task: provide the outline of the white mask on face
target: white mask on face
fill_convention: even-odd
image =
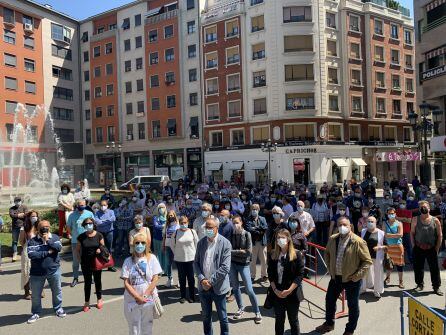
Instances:
[[[277,241],[278,246],[282,248],[286,246],[287,244],[287,239],[285,238],[278,238]]]
[[[101,206],[102,211],[106,211],[108,207],[104,205],[105,206]]]
[[[348,234],[350,232],[350,228],[346,227],[348,226],[343,226],[343,225],[339,227],[339,233],[344,236]]]

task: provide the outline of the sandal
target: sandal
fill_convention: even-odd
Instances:
[[[400,289],[404,289],[405,287],[403,282],[401,280],[399,283],[399,287]]]
[[[85,304],[83,307],[83,312],[88,312],[90,309],[89,304]]]
[[[385,279],[384,283],[387,285],[391,284],[390,283],[390,276],[387,276]]]

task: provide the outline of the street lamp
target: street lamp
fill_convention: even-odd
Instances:
[[[267,152],[268,154],[268,180],[270,188],[272,186],[271,173],[271,152],[276,152],[277,150],[277,143],[272,143],[271,139],[268,139],[266,143],[262,143],[261,146],[262,153],[263,152]]]
[[[422,143],[423,147],[423,156],[424,164],[423,162],[424,169],[422,169],[422,180],[425,186],[429,184],[430,176],[430,169],[428,159],[428,131],[433,131],[435,123],[439,121],[443,112],[437,107],[429,104],[424,101],[419,107],[421,116],[414,112],[410,113],[408,116],[410,123],[412,126],[414,131],[422,133],[423,141]],[[433,122],[428,118],[432,112]]]
[[[113,169],[112,174],[113,181],[112,184],[112,188],[113,190],[117,190],[118,189],[117,185],[116,176],[115,157],[118,153],[120,155],[122,148],[123,147],[119,144],[114,143],[116,142],[111,142],[110,144],[106,145],[106,151],[112,154],[112,162],[113,160],[112,169]]]

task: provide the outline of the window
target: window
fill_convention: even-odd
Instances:
[[[130,81],[128,82],[126,82],[125,85],[125,89],[126,93],[131,93],[132,91],[132,82]]]
[[[88,51],[84,51],[83,54],[83,58],[84,62],[88,62],[89,60],[89,53]]]
[[[105,31],[105,27],[103,25],[101,28],[100,26],[97,30],[97,34],[100,34],[104,32]]]
[[[145,106],[144,101],[138,101],[137,104],[137,113],[140,115],[145,113]]]
[[[265,58],[265,42],[261,42],[263,43],[259,43],[252,46],[252,59],[255,60],[261,59]]]
[[[112,84],[107,84],[106,87],[106,94],[107,96],[111,96],[114,95],[114,85]]]
[[[152,75],[150,78],[150,87],[159,87],[159,76],[157,75]]]
[[[406,142],[412,142],[412,128],[408,127],[403,127],[403,141]]]
[[[187,10],[189,10],[195,8],[195,0],[187,0]]]
[[[216,26],[212,26],[210,27],[206,27],[204,31],[205,31],[205,42],[208,43],[213,42],[217,40],[217,28]]]
[[[151,30],[149,33],[149,42],[152,43],[157,41],[158,37],[158,31],[156,30]]]
[[[198,104],[198,94],[196,93],[190,93],[189,96],[189,102],[190,106],[197,106]]]
[[[328,68],[328,83],[331,84],[338,84],[338,70],[335,68]]]
[[[32,114],[33,113],[34,113],[36,109],[36,105],[32,104],[26,104],[25,107],[28,112]]]
[[[261,127],[252,127],[252,143],[254,144],[258,144],[266,142],[270,138],[269,133],[269,126],[263,126]]]
[[[5,53],[4,56],[4,62],[5,66],[14,67],[16,67],[17,63],[17,59],[15,55]]]
[[[205,55],[206,65],[206,69],[212,69],[217,67],[218,65],[218,54],[215,50],[215,52],[212,52]]]
[[[240,145],[244,145],[244,130],[242,129],[239,129],[235,130],[231,130],[231,137],[232,139],[231,144],[234,146]]]
[[[327,55],[330,56],[337,56],[337,45],[336,41],[332,40],[327,40]]]
[[[107,129],[107,137],[109,142],[115,141],[115,127],[113,126],[108,126]]]
[[[127,62],[126,60],[124,64],[125,72],[130,72],[131,70],[131,60],[128,60]]]
[[[349,125],[349,141],[360,141],[360,125]]]
[[[406,54],[405,57],[405,65],[406,69],[413,69],[412,56],[413,55]]]
[[[138,14],[134,16],[135,26],[140,26],[141,24],[141,14]]]
[[[95,46],[93,50],[93,57],[96,58],[100,56],[101,54],[101,47],[99,46]]]
[[[53,64],[52,69],[53,77],[56,77],[62,79],[71,81],[72,80],[73,80],[72,74],[72,70],[60,67],[54,66]]]
[[[112,116],[114,115],[114,105],[108,105],[107,108],[107,116],[111,117]]]
[[[9,77],[5,77],[5,88],[11,90],[17,90],[17,79],[15,78]]]
[[[412,45],[412,32],[410,30],[406,30],[405,28],[404,33],[404,40],[405,44],[410,45]]]
[[[169,26],[164,27],[164,38],[167,39],[173,37],[174,32],[173,25],[169,25]]]
[[[328,140],[331,141],[342,141],[342,129],[341,125],[337,124],[329,124],[328,127]]]
[[[5,112],[9,114],[11,114],[15,113],[15,110],[17,106],[17,102],[13,101],[6,101],[5,106]]]
[[[261,87],[266,86],[266,72],[264,71],[260,71],[258,72],[254,72],[253,75],[253,87]]]
[[[123,20],[122,29],[125,30],[129,29],[130,27],[130,18],[124,18]]]
[[[352,96],[352,111],[355,113],[361,113],[363,112],[362,105],[362,98],[358,96]]]
[[[94,91],[95,95],[95,98],[99,98],[102,97],[102,87],[98,86],[99,87],[95,87]]]
[[[389,25],[391,26],[391,34],[390,34],[392,39],[398,40],[398,25],[394,24]]]
[[[117,24],[115,23],[111,23],[113,24],[109,24],[109,29],[108,30],[110,31],[118,29],[117,28]]]
[[[90,109],[86,109],[85,112],[85,120],[87,120],[87,121],[91,119],[91,113]]]
[[[167,85],[169,85],[175,83],[175,73],[173,72],[167,72],[165,75],[165,81]]]
[[[291,6],[289,7],[283,7],[283,21],[284,23],[295,22],[311,22],[312,20],[311,6]]]
[[[4,29],[4,42],[15,45],[16,35],[16,33],[10,30]]]
[[[400,76],[398,75],[392,75],[392,89],[395,90],[401,90]]]
[[[401,113],[401,100],[392,100],[392,111],[394,115],[400,115]]]
[[[160,110],[160,102],[159,98],[155,97],[154,97],[152,98],[151,99],[151,110]]]
[[[105,54],[111,54],[113,51],[113,44],[111,43],[107,43],[105,46]]]
[[[98,118],[102,117],[102,107],[96,107],[95,113],[95,117]]]
[[[291,36],[284,36],[284,52],[294,52],[309,51],[313,51],[313,37],[310,35],[295,35]]]
[[[349,16],[349,30],[352,31],[356,32],[360,32],[359,19],[359,17],[351,14]]]
[[[239,47],[237,46],[229,48],[226,49],[226,65],[236,64],[240,62]]]
[[[314,80],[313,64],[301,64],[297,65],[285,65],[285,80],[286,82],[295,81],[310,80]]]
[[[197,69],[189,69],[189,82],[193,82],[197,81]]]
[[[191,34],[195,32],[196,30],[196,26],[195,21],[190,21],[188,22],[187,23],[187,30],[188,34]]]
[[[53,44],[52,47],[52,55],[57,57],[62,58],[66,60],[72,60],[72,53],[70,49],[67,49]]]
[[[314,126],[313,124],[293,124],[289,125],[285,125],[284,128],[285,140],[296,141],[314,141],[315,137],[315,133]]]
[[[227,38],[234,37],[239,35],[239,26],[237,18],[236,20],[229,21],[225,23],[226,35]]]
[[[336,17],[335,13],[326,12],[326,26],[330,28],[336,28]]]
[[[336,95],[329,95],[329,110],[332,111],[339,111],[338,98],[338,96]]]
[[[34,44],[35,46],[34,39],[34,38],[28,36],[24,36],[24,47],[28,49],[34,49]]]
[[[101,77],[101,66],[98,66],[94,68],[94,77],[99,78],[97,77]]]
[[[260,16],[252,17],[251,20],[251,32],[256,32],[264,30],[264,15],[258,15]]]
[[[15,25],[15,15],[14,10],[10,9],[6,7],[3,7],[3,20],[6,24],[7,23]]]
[[[240,74],[237,73],[237,74],[228,75],[227,78],[227,91],[229,92],[236,91],[240,90],[241,85],[240,84]]]
[[[314,101],[314,94],[312,93],[290,93],[292,94],[287,94],[285,95],[286,103],[286,110],[294,110],[313,109],[315,108]]]
[[[136,81],[137,87],[137,91],[143,91],[144,89],[143,83],[143,79],[139,79]]]
[[[228,117],[231,118],[237,117],[241,117],[241,101],[239,100],[235,101],[229,101],[228,104]]]
[[[253,111],[254,115],[259,115],[266,114],[267,112],[267,103],[266,98],[262,98],[258,99],[254,99],[253,104]]]
[[[374,22],[374,33],[377,35],[382,36],[383,34],[383,21],[375,19]]]
[[[139,140],[144,140],[145,138],[145,123],[138,123],[138,136]]]
[[[172,108],[176,107],[176,97],[175,95],[171,95],[166,97],[167,101],[167,108]]]
[[[84,81],[86,82],[90,81],[90,73],[87,69],[85,72],[84,70]]]
[[[133,103],[131,102],[127,103],[126,104],[126,114],[129,115],[133,114]]]
[[[360,86],[362,85],[361,70],[356,69],[352,69],[351,72],[351,84],[355,86]]]
[[[221,131],[211,132],[211,147],[222,147],[223,145],[223,132]]]
[[[152,52],[154,53],[150,53],[150,65],[158,64],[159,60],[158,56],[158,52]]]
[[[213,78],[211,79],[207,79],[206,82],[206,94],[209,95],[218,94],[219,90],[218,82],[218,78]]]
[[[407,102],[406,105],[406,110],[407,114],[413,113],[414,111],[414,103],[412,102]]]
[[[198,139],[199,137],[199,118],[196,116],[190,118],[189,127],[190,125],[190,137],[193,138]]]
[[[136,70],[139,70],[143,68],[143,59],[141,58],[136,58]]]
[[[125,41],[124,39],[124,51],[130,51],[131,49],[131,43],[130,39],[126,39]]]
[[[360,48],[360,44],[356,43],[350,43],[350,58],[355,59],[361,59]]]
[[[375,56],[374,54],[375,61],[384,62],[385,62],[384,57],[384,47],[376,45],[375,48]]]
[[[127,124],[126,126],[126,130],[127,138],[126,136],[127,141],[132,141],[134,139],[133,130],[133,124]]]
[[[52,39],[61,41],[69,43],[71,42],[71,32],[69,28],[53,23],[51,23],[51,35]]]
[[[102,127],[98,127],[97,129],[96,127],[96,142],[98,143],[102,143],[103,141]]]
[[[6,126],[6,136],[7,134],[6,138],[8,142],[12,142],[13,141],[14,131],[14,125],[12,124],[7,123]]]
[[[161,130],[160,121],[158,120],[154,121],[152,121],[152,134],[153,138],[160,138],[161,136]]]
[[[90,90],[88,89],[84,91],[84,99],[85,101],[89,101],[90,99]]]
[[[390,126],[384,126],[384,141],[389,141],[396,142],[397,139],[396,134],[396,127]]]
[[[106,75],[112,75],[113,73],[113,65],[112,63],[108,63],[107,65],[106,63]]]
[[[194,43],[193,45],[189,45],[188,48],[188,58],[195,58],[196,56],[196,46]]]
[[[141,36],[137,36],[136,38],[135,36],[135,48],[141,48],[142,46],[142,38]]]
[[[219,104],[217,103],[213,104],[208,104],[207,107],[207,119],[208,121],[219,120],[220,116],[219,111]]]
[[[376,88],[381,88],[381,89],[385,88],[385,73],[383,72],[376,72],[375,75],[375,80]]]
[[[165,50],[165,61],[167,62],[174,61],[175,57],[174,52],[174,48],[170,48]]]
[[[376,101],[376,110],[378,114],[386,114],[386,103],[384,98],[377,98]]]
[[[74,142],[74,131],[73,129],[55,128],[55,132],[59,138],[62,142]]]
[[[176,119],[168,119],[167,125],[168,135],[169,136],[176,136],[177,134],[176,123]]]

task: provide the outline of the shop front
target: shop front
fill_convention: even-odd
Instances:
[[[124,153],[125,165],[125,180],[129,180],[136,176],[151,175],[150,156],[150,152],[136,152]]]
[[[422,158],[421,152],[408,150],[396,151],[383,151],[377,150],[373,158],[375,166],[376,176],[378,180],[378,186],[382,186],[383,181],[390,181],[394,178],[400,180],[405,177],[410,181],[413,179],[416,174],[416,165]]]
[[[201,181],[202,179],[202,157],[201,148],[188,148],[186,149],[187,157],[187,173],[191,181],[192,180]]]
[[[121,160],[119,155],[114,156],[110,154],[100,154],[96,156],[98,163],[99,184],[102,186],[107,186],[105,185],[111,186],[113,182],[113,159],[115,162],[115,168],[116,180],[118,185],[123,182],[123,178],[121,164]]]
[[[184,149],[174,149],[172,150],[161,150],[153,151],[153,157],[155,165],[155,175],[165,175],[169,176],[172,181],[177,181],[184,177]]]

